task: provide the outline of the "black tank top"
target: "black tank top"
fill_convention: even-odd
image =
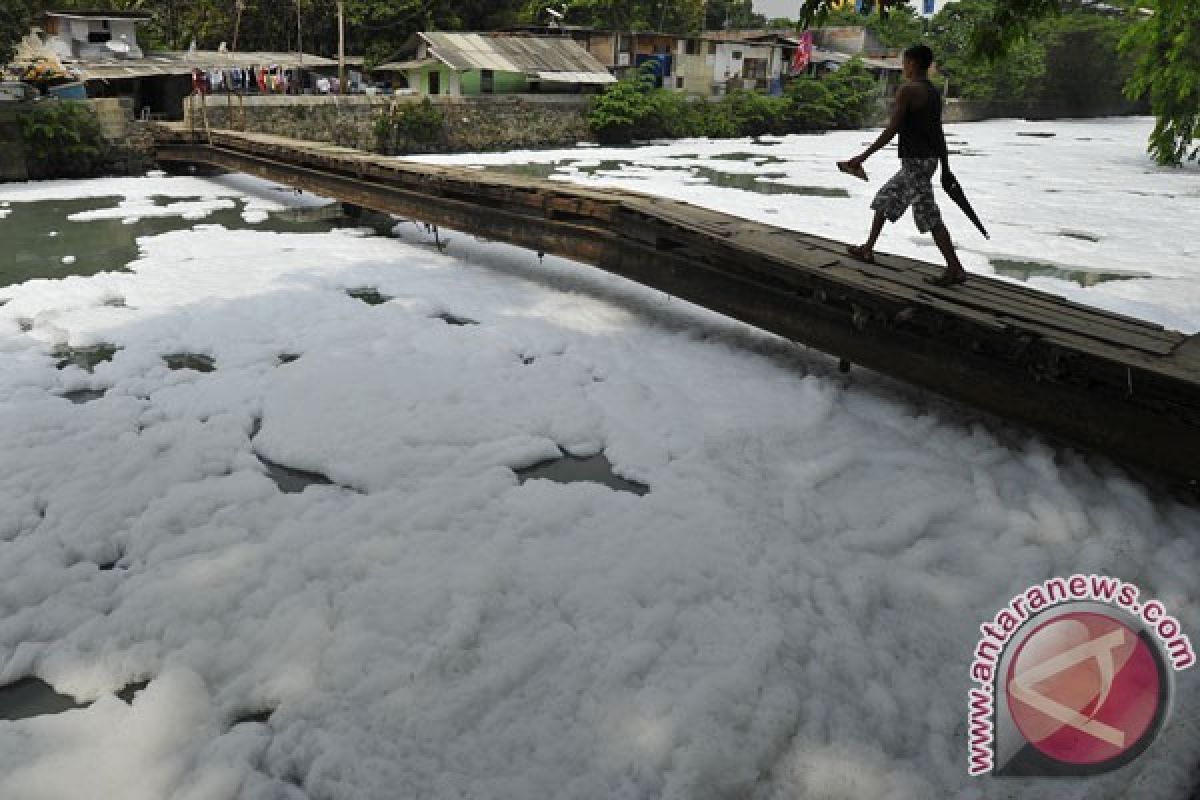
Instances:
[[[943,140],[941,132],[942,108],[942,98],[932,83],[925,79],[917,82],[925,88],[925,102],[910,103],[899,130],[899,157],[904,158],[939,158],[942,154],[942,144]]]

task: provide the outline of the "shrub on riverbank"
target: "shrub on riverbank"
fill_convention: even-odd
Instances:
[[[94,111],[86,103],[69,101],[48,101],[37,104],[19,116],[22,144],[25,150],[29,175],[32,179],[93,177],[103,162],[105,145],[99,121]]]
[[[726,138],[861,127],[872,120],[879,98],[876,81],[856,58],[827,78],[819,80],[805,76],[794,80],[782,97],[772,97],[749,91],[737,90],[714,102],[655,87],[653,75],[645,70],[612,85],[594,101],[589,112],[589,124],[598,141],[608,144],[621,144],[640,139],[697,137]]]
[[[445,118],[443,111],[433,105],[429,98],[425,97],[420,103],[394,105],[375,119],[375,132],[378,151],[387,154],[401,154],[410,152],[414,146],[427,146],[436,142],[444,136]]]

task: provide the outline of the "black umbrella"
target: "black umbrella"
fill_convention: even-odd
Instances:
[[[960,208],[963,212],[974,224],[986,239],[990,240],[990,236],[972,207],[956,178],[951,174],[943,172],[942,181],[943,188],[950,197]]]

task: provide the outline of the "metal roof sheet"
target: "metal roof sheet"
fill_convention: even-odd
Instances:
[[[63,60],[64,65],[79,73],[82,80],[106,80],[167,75],[188,75],[194,69],[222,69],[276,66],[287,68],[303,67],[309,68],[338,66],[336,60],[308,54],[265,52],[171,51],[149,52],[141,59],[119,58],[107,59]]]
[[[611,74],[606,71],[602,73],[586,72],[539,72],[535,74],[541,80],[547,82],[572,83],[598,85],[616,83],[617,79]]]
[[[456,33],[424,32],[419,34],[429,46],[430,54],[456,70],[488,70],[531,74],[552,73],[574,73],[592,75],[607,74],[606,68],[582,46],[567,37],[487,36],[474,33]]]

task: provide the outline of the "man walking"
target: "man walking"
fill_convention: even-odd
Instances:
[[[860,155],[838,164],[839,169],[866,180],[862,165],[870,156],[887,145],[898,133],[901,170],[878,191],[871,205],[875,215],[867,242],[847,248],[850,255],[870,263],[874,263],[874,248],[886,219],[895,223],[911,205],[918,230],[923,234],[930,231],[947,264],[944,273],[930,282],[947,287],[964,282],[968,277],[958,258],[950,236],[942,221],[930,180],[941,162],[943,187],[956,182],[948,166],[948,152],[942,125],[942,98],[927,76],[934,54],[927,46],[919,45],[905,50],[903,56],[903,73],[907,82],[898,89],[892,115],[887,127],[870,147]]]

